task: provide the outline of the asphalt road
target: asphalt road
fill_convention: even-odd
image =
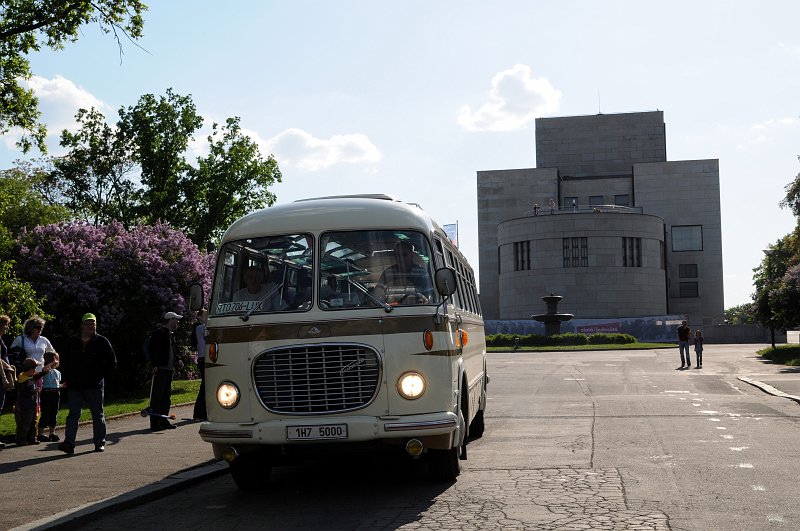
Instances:
[[[84,512],[96,511],[95,516],[70,520],[70,513],[42,520],[29,519],[25,529],[65,524],[78,529],[189,529],[632,529],[800,529],[797,480],[800,469],[797,446],[800,433],[800,404],[795,400],[765,392],[758,383],[770,382],[774,389],[795,396],[800,394],[800,373],[756,359],[754,345],[706,345],[703,369],[678,370],[678,349],[663,350],[566,353],[514,353],[490,355],[490,398],[485,437],[471,444],[458,481],[449,485],[429,481],[423,463],[403,459],[381,460],[368,456],[274,470],[268,491],[241,493],[220,465],[198,469],[215,476],[205,481],[176,479],[171,495],[144,480],[139,494],[151,493],[144,504],[137,496],[121,497],[126,509],[113,501],[85,507]],[[134,455],[139,444],[152,444],[150,452],[171,452],[186,444],[185,459],[201,462],[207,457],[191,438],[197,426],[188,424],[157,441],[157,435],[128,430],[106,454],[84,454],[100,467],[111,450]],[[164,465],[160,459],[139,458],[138,466],[146,470]],[[72,469],[62,476],[64,497],[71,495],[69,478],[82,470]],[[128,470],[101,470],[112,485]],[[29,464],[39,475],[45,470],[32,461],[19,468],[18,474]],[[6,450],[0,452],[0,471],[5,472]]]

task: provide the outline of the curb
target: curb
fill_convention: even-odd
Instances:
[[[51,516],[14,528],[9,531],[53,530],[72,530],[77,529],[100,516],[134,507],[155,500],[211,478],[227,474],[229,469],[227,462],[221,461],[211,461],[206,463],[178,472],[156,482],[142,487],[136,490],[73,508]]]
[[[765,383],[743,376],[738,377],[739,380],[759,388],[763,391],[774,396],[786,398],[800,403],[800,396],[792,395],[788,394],[773,387]]]

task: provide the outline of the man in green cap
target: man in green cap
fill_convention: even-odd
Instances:
[[[96,333],[97,320],[93,313],[85,313],[81,319],[81,333],[69,339],[65,349],[61,353],[60,363],[64,385],[67,389],[67,397],[69,412],[66,421],[65,440],[57,446],[61,451],[73,455],[81,410],[85,402],[91,412],[93,425],[93,440],[96,452],[105,451],[106,426],[103,407],[105,378],[116,368],[117,362],[113,348],[107,338]]]

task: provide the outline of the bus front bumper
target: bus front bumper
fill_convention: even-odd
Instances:
[[[199,432],[202,440],[213,444],[215,449],[225,446],[247,447],[321,444],[340,444],[376,441],[394,444],[403,444],[410,439],[419,439],[429,448],[450,448],[458,429],[458,418],[453,412],[440,412],[422,415],[374,417],[356,415],[306,418],[302,417],[286,418],[254,423],[225,423],[209,421],[201,423]]]

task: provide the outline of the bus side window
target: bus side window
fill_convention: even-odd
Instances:
[[[434,239],[435,246],[434,244],[435,258],[435,269],[441,268],[446,266],[442,245],[442,244],[439,238]]]
[[[456,283],[456,290],[453,294],[453,302],[458,309],[463,309],[464,307],[460,286],[458,280]],[[447,249],[446,258],[447,256],[447,266],[453,268],[456,272],[456,277],[458,277],[457,266],[456,261],[453,254],[450,249]]]

